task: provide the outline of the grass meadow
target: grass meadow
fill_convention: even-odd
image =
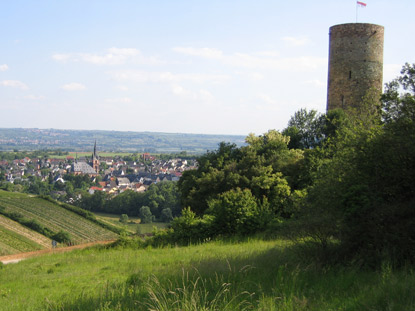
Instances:
[[[378,270],[364,269],[352,266],[321,265],[317,259],[311,261],[312,256],[306,256],[288,241],[282,240],[267,241],[253,239],[242,242],[214,242],[186,247],[147,248],[143,249],[97,247],[68,253],[52,254],[26,260],[19,263],[0,266],[0,310],[10,311],[23,310],[173,310],[356,310],[415,310],[415,276],[412,268],[393,269],[386,263]]]
[[[99,219],[121,228],[125,229],[131,233],[137,233],[138,230],[140,234],[152,233],[155,227],[159,229],[167,228],[168,223],[155,222],[148,224],[144,224],[140,223],[139,217],[131,216],[126,224],[122,224],[119,220],[121,215],[105,213],[98,212],[94,212],[94,215]]]

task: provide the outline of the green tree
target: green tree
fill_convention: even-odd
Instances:
[[[224,234],[246,234],[254,232],[264,228],[267,219],[270,219],[270,214],[268,209],[258,204],[256,198],[254,197],[249,189],[244,189],[236,188],[235,190],[231,190],[220,195],[217,199],[213,199],[209,201],[209,208],[207,213],[214,216],[213,224],[217,232]]]
[[[290,137],[289,148],[294,149],[307,149],[312,148],[320,144],[322,137],[321,127],[320,124],[321,120],[321,116],[314,110],[307,111],[307,109],[300,109],[299,111],[295,112],[294,116],[291,117],[288,123],[288,127],[282,132],[285,135]]]
[[[121,214],[119,221],[123,224],[127,224],[127,223],[129,219],[128,215],[126,214]]]
[[[389,83],[382,97],[383,125],[375,108],[376,102],[364,101],[359,111],[349,117],[348,122],[337,132],[336,137],[326,147],[331,155],[320,167],[309,193],[303,212],[304,224],[313,225],[309,232],[316,236],[324,234],[326,238],[331,235],[340,239],[344,256],[351,256],[371,264],[377,264],[383,260],[392,259],[396,264],[415,259],[415,231],[410,229],[415,226],[415,176],[412,172],[415,168],[415,87],[415,67],[405,64],[400,77]],[[319,219],[311,215],[321,215]]]
[[[142,206],[139,211],[139,216],[141,220],[141,223],[145,223],[144,224],[148,223],[152,223],[153,220],[153,216],[149,207],[147,206]]]
[[[161,220],[164,222],[169,222],[174,219],[173,218],[172,212],[170,208],[166,208],[162,210],[161,215]]]

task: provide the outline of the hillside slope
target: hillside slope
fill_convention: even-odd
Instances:
[[[0,216],[0,256],[14,254],[24,252],[34,251],[47,248],[51,248],[51,240],[48,238],[38,233],[23,226],[17,222],[10,219],[1,215]]]
[[[76,244],[105,240],[115,239],[117,234],[106,229],[91,221],[52,202],[36,197],[25,194],[0,191],[0,211],[3,215],[10,214],[18,215],[28,220],[37,222],[37,223],[55,233],[62,231],[69,233],[72,242]],[[51,244],[49,239],[18,224],[7,218],[1,217],[0,226],[5,237],[7,231],[8,241],[7,245],[12,246],[17,235],[21,237],[21,241],[25,239],[39,245],[32,250],[50,247]],[[0,248],[7,248],[4,246],[0,246]],[[13,235],[13,239],[9,236]]]

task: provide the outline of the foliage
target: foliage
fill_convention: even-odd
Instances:
[[[288,145],[290,149],[312,149],[321,146],[329,139],[335,137],[337,129],[339,129],[343,126],[347,119],[345,112],[341,109],[336,109],[328,111],[326,114],[320,114],[315,110],[308,111],[305,109],[299,109],[290,119],[287,127],[282,132],[283,135],[290,137],[290,140]]]
[[[231,190],[220,195],[217,199],[213,199],[208,202],[209,208],[206,213],[214,216],[213,224],[216,234],[251,234],[265,228],[265,225],[270,218],[272,218],[272,214],[269,209],[269,205],[265,203],[264,206],[260,203],[259,204],[249,189],[241,190],[239,187],[234,190]]]
[[[61,230],[55,234],[51,236],[52,239],[60,243],[66,243],[66,244],[71,242],[71,238],[69,233],[65,231]]]
[[[402,264],[415,258],[415,236],[409,228],[415,226],[415,212],[413,208],[415,200],[415,175],[411,172],[415,171],[415,118],[413,112],[415,110],[414,67],[407,64],[402,71],[402,76],[391,82],[382,98],[382,112],[383,122],[382,124],[372,102],[364,102],[357,113],[350,115],[348,123],[336,132],[337,137],[324,147],[331,156],[321,167],[311,187],[303,213],[303,219],[314,227],[306,232],[315,236],[326,243],[330,236],[340,239],[343,256],[361,259],[366,263],[377,265],[387,258],[392,258],[396,264]],[[319,219],[311,215],[321,215]],[[399,90],[405,92],[400,95]]]
[[[25,217],[21,214],[17,212],[9,212],[4,209],[0,209],[0,213],[5,216],[19,223],[24,226],[50,238],[54,235],[54,232],[50,229],[46,227],[41,224],[35,219],[29,219]]]
[[[119,221],[123,224],[126,224],[128,222],[128,218],[129,219],[127,214],[121,214]]]
[[[170,208],[167,208],[163,209],[161,213],[161,217],[160,217],[163,222],[171,222],[169,221],[173,220],[173,216],[172,212]]]
[[[181,193],[182,205],[189,206],[199,215],[203,214],[208,208],[208,202],[216,198],[223,193],[239,188],[244,189],[249,189],[256,199],[262,203],[265,197],[275,214],[280,215],[284,213],[285,203],[291,192],[290,183],[298,172],[297,168],[303,156],[301,152],[294,150],[289,150],[287,145],[290,139],[276,131],[272,130],[258,137],[252,134],[246,138],[247,146],[239,148],[235,145],[221,143],[217,151],[208,153],[198,159],[199,165],[197,170],[185,172],[179,182],[178,186]]]
[[[111,196],[102,191],[96,191],[91,195],[87,193],[83,194],[82,198],[76,204],[83,209],[98,212],[102,212],[116,214],[127,214],[131,216],[138,216],[141,206],[148,206],[156,219],[161,219],[163,210],[168,208],[172,211],[172,216],[176,216],[180,215],[181,209],[180,198],[180,194],[177,188],[177,182],[169,181],[165,181],[157,183],[151,184],[146,192],[136,192],[129,190],[123,192],[114,197]]]
[[[177,190],[177,182],[172,182],[167,181],[151,184],[147,191],[145,192],[144,197],[145,205],[148,205],[150,208],[152,213],[157,219],[161,217],[161,214],[164,209],[169,208],[174,216],[179,215],[181,210],[179,193]]]
[[[199,217],[188,208],[182,210],[182,216],[174,218],[170,225],[170,228],[166,230],[156,230],[154,233],[154,237],[148,242],[152,245],[182,244],[187,245],[191,243],[199,243],[210,239],[218,234],[213,227],[214,216],[210,215],[204,215],[203,217]]]
[[[289,148],[294,149],[307,149],[315,147],[319,144],[322,138],[321,126],[320,125],[321,118],[316,110],[312,110],[308,111],[305,109],[300,109],[299,111],[295,112],[294,116],[291,117],[288,123],[288,127],[281,132],[286,136],[290,137]]]
[[[151,212],[150,208],[147,206],[142,206],[140,209],[139,214],[140,220],[141,218],[141,223],[145,224],[150,223],[152,223],[154,217]]]

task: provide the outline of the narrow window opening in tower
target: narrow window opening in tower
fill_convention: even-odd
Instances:
[[[352,76],[352,71],[349,71],[349,80],[351,80]]]
[[[345,100],[344,95],[341,95],[341,104],[343,110],[345,105]]]

